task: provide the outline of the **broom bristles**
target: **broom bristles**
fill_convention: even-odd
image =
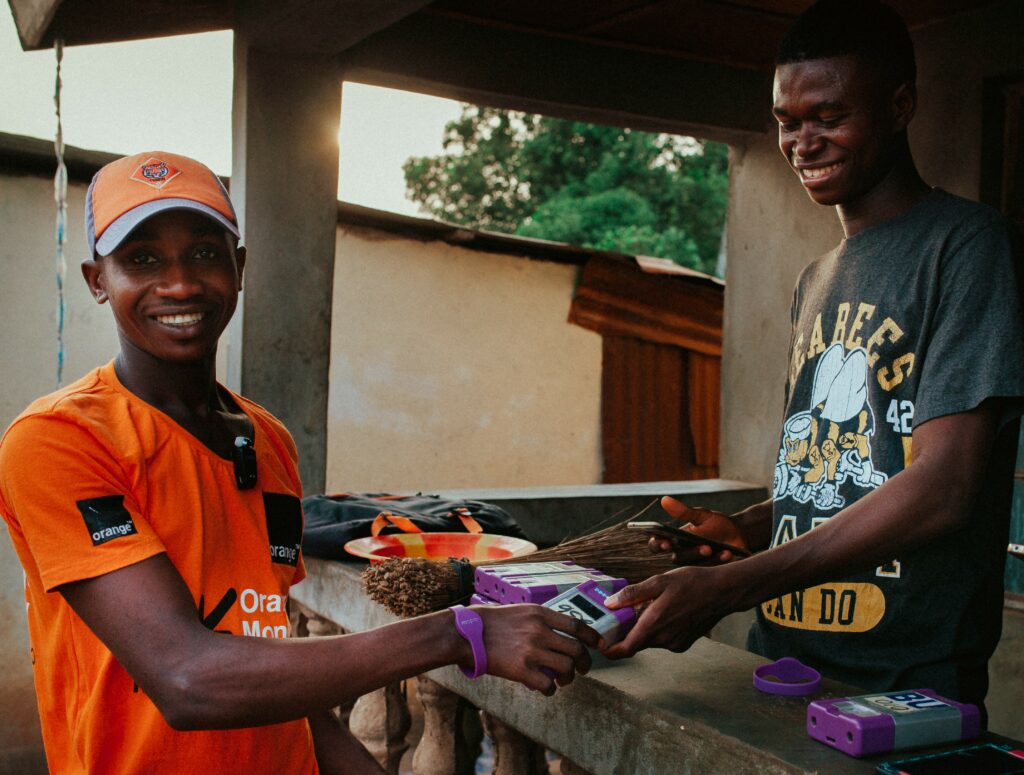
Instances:
[[[418,558],[389,558],[380,563],[370,565],[363,573],[364,589],[370,598],[399,616],[414,616],[442,609],[467,599],[472,592],[472,575],[465,572],[478,565],[497,565],[514,563],[554,561],[571,561],[583,567],[596,569],[610,576],[636,583],[676,567],[672,553],[653,553],[648,546],[649,537],[642,532],[627,529],[626,524],[634,518],[596,532],[524,556],[470,563],[466,561],[439,562]]]
[[[364,589],[369,597],[397,615],[407,617],[415,616],[445,608],[469,597],[469,592],[464,591],[465,586],[458,565],[460,561],[438,562],[420,558],[407,559],[391,557],[378,564],[370,565],[362,574]],[[471,592],[472,581],[468,584]]]

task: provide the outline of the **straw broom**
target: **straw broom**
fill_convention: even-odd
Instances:
[[[610,576],[626,579],[630,583],[635,583],[677,567],[673,553],[652,552],[649,546],[649,536],[641,531],[628,529],[626,525],[647,510],[649,506],[629,519],[596,532],[521,557],[483,561],[477,563],[451,558],[446,563],[416,558],[389,558],[378,564],[371,564],[362,574],[364,589],[370,598],[399,616],[415,616],[445,608],[468,599],[473,591],[473,569],[478,565],[492,566],[513,563],[556,561],[571,561],[583,567],[596,569]]]

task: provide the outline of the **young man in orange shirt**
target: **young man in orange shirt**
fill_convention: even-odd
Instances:
[[[53,773],[381,772],[364,748],[332,720],[329,709],[391,682],[455,662],[469,674],[492,673],[549,694],[590,665],[585,645],[598,646],[598,635],[578,621],[537,606],[456,608],[363,633],[327,638],[288,640],[288,589],[305,575],[300,552],[302,518],[295,446],[286,429],[267,411],[215,382],[216,345],[235,308],[246,258],[231,202],[216,176],[197,161],[156,151],[120,159],[97,172],[87,197],[87,230],[92,258],[83,263],[82,273],[97,302],[111,305],[122,349],[113,362],[29,406],[0,441],[0,508],[24,568],[36,686],[48,763]]]

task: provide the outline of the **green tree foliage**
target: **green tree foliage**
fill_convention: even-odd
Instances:
[[[582,246],[669,258],[683,265],[714,273],[725,216],[728,180],[727,146],[718,143],[465,105],[459,119],[446,125],[442,155],[410,158],[403,167],[409,197],[435,218],[475,228],[566,242]]]

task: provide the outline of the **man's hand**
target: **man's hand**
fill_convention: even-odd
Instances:
[[[724,616],[733,610],[732,589],[722,571],[727,568],[693,566],[679,568],[651,578],[641,583],[625,587],[606,601],[608,608],[621,608],[627,606],[642,608],[638,621],[624,640],[603,651],[604,655],[613,659],[628,657],[645,648],[658,647],[678,652],[688,649],[696,639],[704,635]]]
[[[669,496],[664,496],[661,500],[661,506],[670,516],[685,523],[681,529],[711,540],[734,545],[743,549],[749,549],[736,521],[724,513],[702,508],[692,508],[678,500]],[[658,537],[651,537],[649,544],[652,550],[665,552],[674,551],[674,560],[681,565],[690,565],[704,563],[711,561],[725,563],[737,558],[733,552],[726,550],[719,552],[716,556],[712,546],[704,545],[691,547],[674,545],[670,540]]]
[[[557,686],[570,684],[577,672],[584,674],[591,668],[591,658],[586,646],[599,649],[602,644],[599,634],[581,621],[537,605],[511,605],[507,606],[473,606],[484,622],[484,638],[488,659],[488,673],[518,682],[531,689],[539,691],[549,696],[555,692]]]

